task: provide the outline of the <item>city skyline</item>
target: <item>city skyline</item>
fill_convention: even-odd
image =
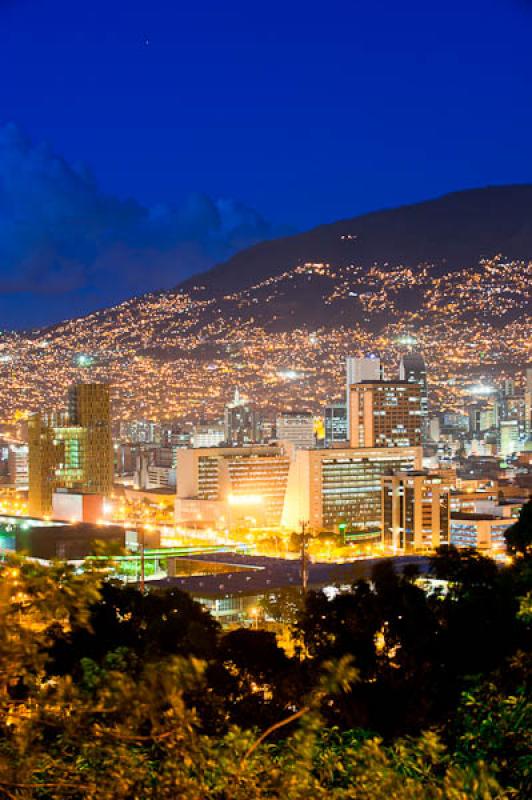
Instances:
[[[434,3],[350,0],[271,2],[162,0],[79,3],[65,0],[0,0],[0,302],[0,794],[11,800],[306,800],[312,797],[333,800],[494,800],[530,796],[530,654],[532,638],[532,380],[530,304],[532,269],[532,2],[511,0]]]

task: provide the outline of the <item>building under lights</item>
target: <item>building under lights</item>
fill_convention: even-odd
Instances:
[[[431,474],[425,471],[399,472],[382,477],[382,541],[386,550],[408,553],[423,550],[431,550],[443,545],[449,545],[450,519],[450,488],[439,474]]]
[[[276,419],[276,437],[278,441],[290,442],[296,448],[310,448],[315,446],[315,442],[314,421],[313,416],[310,412],[293,411],[280,413]]]
[[[425,362],[420,353],[411,352],[401,357],[399,372],[399,376],[400,380],[420,386],[421,394],[420,402],[421,420],[422,435],[424,443],[428,437],[428,393],[427,372]]]
[[[63,413],[33,414],[28,421],[29,469],[29,514],[35,517],[50,516],[53,512],[53,495],[59,488],[87,494],[110,495],[113,481],[113,454],[111,432],[109,386],[102,384],[80,384],[71,388],[68,398],[68,411]]]
[[[257,438],[257,420],[254,406],[242,399],[239,392],[236,388],[233,401],[225,406],[224,415],[224,441],[227,445],[236,446],[241,446],[254,443]]]
[[[308,522],[313,530],[340,533],[348,540],[381,541],[381,507],[382,503],[381,478],[395,471],[407,472],[421,469],[422,447],[396,447],[392,448],[352,448],[299,450],[291,464],[283,520],[283,526],[298,530],[302,521]]]
[[[180,450],[177,455],[177,469],[179,477],[175,509],[177,523],[209,524],[221,528],[233,528],[245,523],[250,527],[276,527],[280,525],[285,499],[290,460],[282,448],[273,446],[254,446],[250,447],[223,447]]]
[[[416,447],[422,444],[422,398],[420,385],[403,381],[363,381],[350,386],[349,395],[349,439],[351,447],[400,447],[405,446]]]
[[[494,553],[504,553],[506,549],[505,531],[513,524],[515,520],[488,513],[469,513],[461,511],[452,513],[450,527],[450,544],[459,548],[473,548],[483,551],[490,551]]]

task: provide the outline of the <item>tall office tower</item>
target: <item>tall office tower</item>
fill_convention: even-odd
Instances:
[[[325,446],[328,447],[337,443],[347,441],[347,410],[345,402],[325,405],[324,417],[325,439]]]
[[[29,512],[34,516],[43,516],[52,514],[53,493],[58,489],[68,489],[90,494],[109,495],[112,489],[113,473],[113,453],[111,432],[109,387],[103,384],[80,384],[69,390],[68,414],[33,414],[28,422],[29,468]]]
[[[9,481],[15,488],[28,489],[28,449],[27,445],[20,445],[10,444],[8,452],[8,469]]]
[[[421,428],[421,387],[417,384],[410,384],[406,382],[380,381],[364,381],[350,387],[350,421],[349,438],[351,447],[391,447],[420,446],[422,441]]]
[[[347,430],[350,431],[350,386],[364,381],[376,381],[383,380],[383,367],[382,369],[380,358],[376,356],[358,357],[347,356],[346,359],[346,394]]]
[[[396,470],[402,473],[421,469],[422,451],[421,447],[373,448],[346,448],[298,450],[290,467],[282,525],[297,531],[302,520],[308,521],[313,530],[334,532],[354,542],[376,543],[381,541],[381,477]]]
[[[399,374],[400,380],[419,385],[421,388],[421,417],[422,439],[425,444],[429,437],[428,422],[428,395],[427,374],[425,362],[421,354],[412,352],[402,356],[400,363]]]
[[[295,449],[304,448],[310,448],[315,446],[314,421],[311,412],[285,412],[277,416],[276,423],[276,438],[280,441],[287,441],[293,444]]]
[[[240,397],[239,390],[236,388],[233,402],[225,406],[224,419],[224,437],[225,443],[235,446],[240,446],[255,443],[257,434],[256,414],[253,406]]]
[[[499,428],[498,447],[499,453],[503,456],[510,456],[520,451],[519,425],[517,420],[504,420],[500,422]]]
[[[381,477],[382,493],[382,542],[386,548],[408,553],[417,550],[433,549],[449,543],[450,519],[450,488],[443,480],[441,475],[428,473],[424,471],[398,472]]]
[[[69,392],[69,404],[70,424],[79,426],[86,431],[84,460],[82,464],[84,473],[82,483],[84,492],[101,494],[106,496],[111,494],[113,481],[113,451],[111,429],[111,415],[109,386],[105,384],[86,383],[73,386]]]

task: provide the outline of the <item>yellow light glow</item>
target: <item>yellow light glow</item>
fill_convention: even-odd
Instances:
[[[263,503],[264,499],[261,495],[256,495],[252,494],[248,495],[238,495],[230,494],[228,497],[228,501],[229,505],[255,505]]]

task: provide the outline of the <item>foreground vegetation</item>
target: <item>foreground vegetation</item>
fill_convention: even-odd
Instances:
[[[309,593],[300,609],[293,603],[295,653],[289,657],[269,631],[238,630],[223,634],[216,622],[186,595],[175,590],[146,594],[101,581],[99,574],[79,574],[61,563],[48,568],[14,559],[3,563],[0,586],[0,798],[155,800],[262,800],[412,798],[482,799],[531,796],[531,707],[529,702],[532,569],[530,504],[508,536],[514,563],[502,569],[472,552],[442,551],[432,560],[431,573],[442,580],[443,592],[427,592],[411,573],[398,577],[386,561],[377,567],[372,582],[358,581],[351,591],[329,600],[321,593]]]

